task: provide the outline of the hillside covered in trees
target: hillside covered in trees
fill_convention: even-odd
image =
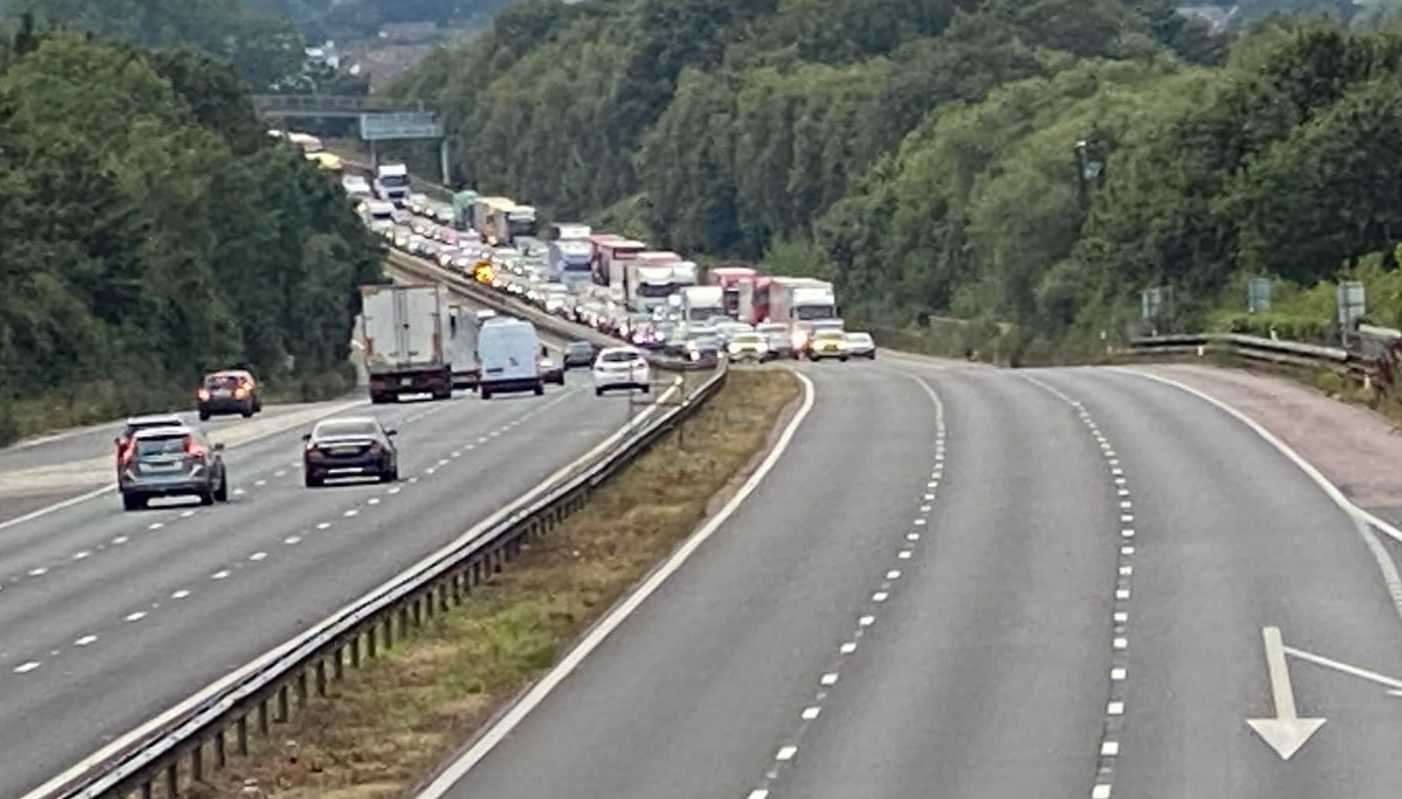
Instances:
[[[268,139],[235,72],[183,49],[155,52],[63,34],[23,32],[0,49],[0,338],[0,440],[45,424],[108,419],[117,414],[186,406],[201,371],[244,363],[285,390],[315,394],[342,389],[358,284],[379,280],[379,251],[336,186],[294,150]]]
[[[527,0],[498,15],[492,30],[470,47],[437,52],[398,89],[437,106],[447,118],[466,184],[527,199],[562,217],[599,219],[687,253],[766,260],[777,272],[825,275],[836,281],[848,318],[895,327],[932,315],[1013,323],[1004,351],[1029,362],[1096,346],[1133,330],[1141,288],[1164,285],[1174,290],[1161,328],[1220,322],[1220,309],[1243,306],[1247,275],[1277,275],[1283,300],[1373,252],[1389,270],[1402,226],[1402,35],[1384,29],[1391,0],[1357,4],[1273,0],[1285,10],[1330,11],[1333,19],[1269,17],[1265,0],[1239,5],[1256,23],[1217,26],[1161,0],[769,0],[740,4],[715,0],[601,0],[577,5]]]

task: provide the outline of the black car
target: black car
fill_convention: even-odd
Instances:
[[[348,417],[325,420],[317,424],[311,433],[304,436],[303,468],[305,484],[308,488],[322,486],[327,478],[364,476],[375,476],[382,482],[392,482],[398,480],[397,450],[392,441],[397,431],[385,428],[374,417]]]
[[[129,444],[120,450],[118,458],[118,486],[125,510],[137,510],[145,507],[151,498],[177,496],[198,496],[204,505],[228,501],[227,475],[222,458],[223,445],[210,443],[200,431],[182,424],[140,429],[133,434]]]
[[[596,353],[594,345],[587,341],[571,341],[565,347],[563,353],[563,369],[568,370],[575,367],[582,367],[587,368],[591,366],[594,360]]]

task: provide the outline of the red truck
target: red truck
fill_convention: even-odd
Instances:
[[[756,269],[745,267],[716,267],[708,270],[706,276],[707,285],[722,287],[724,294],[724,308],[727,316],[754,324],[752,320],[743,319],[740,314],[740,298],[743,285],[753,284],[758,275]]]

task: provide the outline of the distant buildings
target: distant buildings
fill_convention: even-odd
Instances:
[[[1237,6],[1232,6],[1230,9],[1215,5],[1196,5],[1192,6],[1181,6],[1176,9],[1179,14],[1189,18],[1202,20],[1208,24],[1213,34],[1220,34],[1225,32],[1233,22],[1239,10]]]

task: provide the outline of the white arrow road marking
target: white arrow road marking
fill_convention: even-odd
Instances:
[[[1332,669],[1379,684],[1390,689],[1387,694],[1397,696],[1402,696],[1402,680],[1391,678],[1372,671],[1353,666],[1285,645],[1284,651],[1287,655],[1327,668]]]
[[[1262,631],[1276,718],[1248,719],[1247,724],[1286,761],[1326,722],[1324,718],[1299,718],[1289,675],[1281,633],[1279,627],[1265,627]]]

